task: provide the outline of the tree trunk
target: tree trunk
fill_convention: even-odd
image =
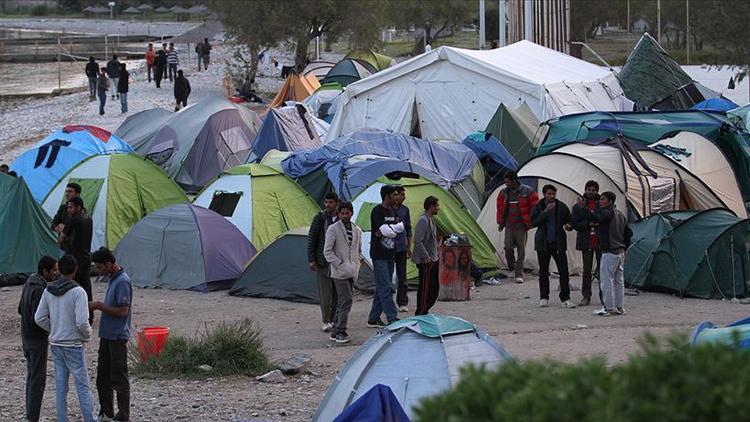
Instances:
[[[304,37],[298,37],[295,50],[295,66],[298,71],[301,71],[305,67],[307,58],[307,54],[310,40],[306,34]]]
[[[248,71],[248,78],[253,81],[256,77],[259,65],[259,58],[258,60],[259,48],[257,47],[249,47],[250,53],[251,54],[250,67]]]

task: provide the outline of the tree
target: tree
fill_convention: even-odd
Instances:
[[[413,51],[414,55],[423,52],[423,45],[432,43],[439,38],[450,36],[455,28],[470,22],[475,15],[478,3],[476,0],[388,0],[389,20],[395,26],[402,29],[420,28],[424,31],[422,36],[417,39]]]
[[[621,2],[607,2],[599,0],[570,0],[570,32],[572,41],[581,42],[594,38],[599,28],[606,22],[609,17],[617,15],[613,6]],[[575,44],[571,44],[570,49],[570,54],[575,57],[582,58],[582,46]]]
[[[709,44],[719,52],[710,58],[712,65],[728,65],[738,71],[737,76],[740,81],[750,73],[750,34],[747,30],[747,22],[750,22],[750,3],[745,0],[705,0],[701,5],[699,18],[694,21],[695,29],[705,40]]]

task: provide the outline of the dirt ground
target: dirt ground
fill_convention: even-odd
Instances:
[[[251,317],[263,329],[267,350],[273,360],[283,360],[298,352],[310,353],[312,361],[306,374],[287,378],[282,384],[267,384],[243,377],[201,380],[153,380],[131,377],[132,401],[132,421],[170,421],[175,420],[208,421],[276,420],[293,421],[309,420],[337,372],[357,349],[374,331],[365,326],[370,299],[360,296],[353,306],[349,331],[354,340],[346,345],[333,345],[320,330],[320,314],[318,306],[274,300],[230,297],[224,291],[204,294],[194,292],[136,289],[134,293],[133,327],[167,325],[176,334],[193,335],[206,324]],[[746,317],[750,307],[721,300],[682,299],[663,294],[642,293],[638,296],[626,296],[627,316],[604,318],[593,315],[594,305],[570,310],[561,308],[553,286],[551,307],[537,308],[538,289],[535,277],[520,285],[506,282],[499,286],[482,286],[473,291],[471,302],[438,302],[433,312],[462,317],[485,329],[516,358],[524,360],[548,357],[568,362],[588,357],[603,356],[611,363],[621,362],[638,349],[637,339],[647,331],[664,337],[674,330],[688,332],[700,321],[709,320],[722,324]],[[22,420],[25,365],[20,346],[20,325],[16,310],[21,290],[21,286],[1,289],[0,296],[0,394],[0,420]],[[53,366],[51,360],[48,366],[48,380],[43,409],[44,420],[54,420]],[[93,389],[97,341],[86,347]],[[79,418],[77,401],[72,390],[68,398],[72,421]],[[102,297],[106,285],[95,282],[95,297]],[[572,297],[577,303],[581,291],[573,291]],[[410,299],[413,310],[415,292],[410,292]],[[573,278],[573,284],[580,287],[580,278]]]

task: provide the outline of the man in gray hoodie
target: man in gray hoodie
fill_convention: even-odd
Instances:
[[[72,280],[77,270],[77,263],[73,255],[65,255],[57,262],[62,278],[48,285],[42,296],[34,318],[37,325],[49,332],[49,342],[55,365],[55,385],[57,421],[67,421],[67,404],[68,378],[72,373],[84,422],[98,421],[94,413],[94,409],[84,354],[84,344],[89,341],[92,331],[89,321],[88,299],[85,290]]]

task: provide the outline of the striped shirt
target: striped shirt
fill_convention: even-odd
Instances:
[[[178,54],[177,54],[176,50],[170,50],[167,55],[167,63],[170,64],[179,64]]]

